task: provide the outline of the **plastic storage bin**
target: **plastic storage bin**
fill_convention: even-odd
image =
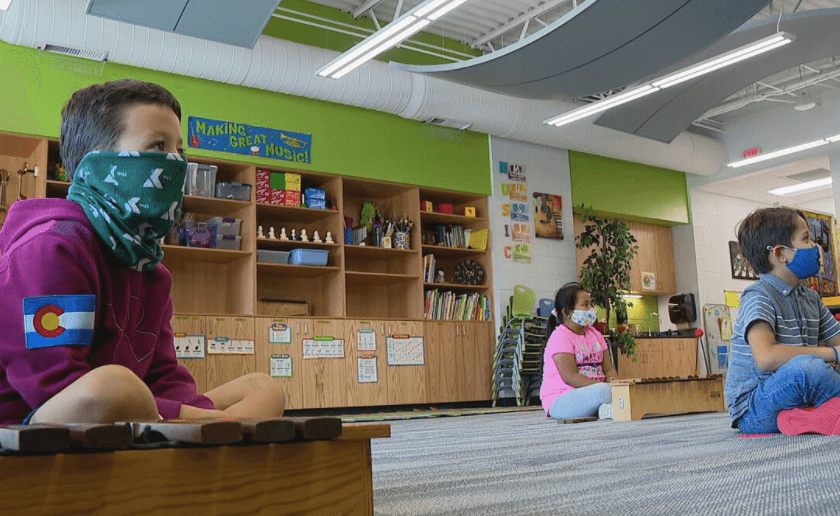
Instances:
[[[223,235],[216,235],[215,247],[218,249],[235,250],[241,250],[241,236]]]
[[[244,201],[250,201],[251,185],[241,183],[229,182],[219,182],[216,186],[216,197],[221,198]]]
[[[243,220],[234,218],[213,217],[207,221],[207,227],[216,227],[216,235],[240,236],[241,221]]]
[[[181,245],[189,247],[211,248],[216,246],[216,227],[208,227],[206,223],[190,221],[185,223],[180,227],[179,234],[179,241]]]
[[[289,263],[294,265],[327,266],[329,255],[329,251],[325,250],[303,249],[295,249],[291,251],[289,258]]]
[[[290,253],[285,251],[263,250],[257,250],[258,258],[258,262],[265,263],[272,263],[287,264],[289,260]]]
[[[213,197],[218,169],[217,165],[209,165],[194,163],[188,163],[185,186],[185,195]]]

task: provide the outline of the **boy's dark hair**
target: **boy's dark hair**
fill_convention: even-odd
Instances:
[[[565,322],[565,317],[562,310],[567,309],[573,312],[577,301],[578,293],[582,291],[588,291],[582,287],[581,283],[571,282],[560,288],[556,294],[555,298],[554,309],[557,314],[557,318],[553,314],[549,317],[548,326],[548,335],[550,336],[556,328],[556,327]]]
[[[778,245],[793,246],[792,240],[796,227],[796,218],[800,217],[807,222],[804,213],[800,210],[791,208],[782,207],[778,208],[760,208],[751,213],[739,223],[737,230],[738,239],[743,255],[757,273],[762,274],[771,272],[772,266],[768,258],[768,246],[773,247]]]
[[[168,90],[156,84],[130,79],[123,79],[89,86],[74,92],[62,111],[62,120],[60,140],[60,152],[62,161],[71,180],[80,161],[89,152],[95,150],[111,150],[125,130],[124,112],[128,107],[138,104],[159,104],[172,108],[180,121],[181,117],[181,106]]]

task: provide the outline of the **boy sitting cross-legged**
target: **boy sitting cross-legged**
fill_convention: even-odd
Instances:
[[[805,217],[801,211],[788,208],[761,208],[750,214],[738,226],[738,239],[744,254],[761,279],[743,291],[734,332],[725,391],[733,426],[746,433],[768,433],[781,432],[789,435],[805,433],[840,434],[840,376],[832,366],[840,362],[840,326],[822,302],[818,293],[804,286],[800,280],[817,275],[820,269],[820,247],[812,241]]]
[[[108,422],[154,418],[267,417],[283,415],[284,398],[281,386],[267,374],[249,374],[201,395],[196,392],[195,382],[185,367],[178,365],[173,344],[171,274],[160,262],[164,255],[158,242],[172,227],[181,207],[186,166],[182,151],[180,105],[170,92],[155,84],[128,79],[89,86],[74,93],[62,113],[61,156],[72,181],[67,199],[31,199],[13,204],[0,237],[0,423],[37,423]]]

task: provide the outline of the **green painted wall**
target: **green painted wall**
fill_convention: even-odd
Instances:
[[[620,218],[624,220],[663,225],[688,224],[690,220],[686,176],[683,172],[573,151],[568,151],[571,176],[572,201],[575,209],[582,204],[593,207],[596,213]]]
[[[344,52],[363,39],[346,34],[298,22],[272,17],[262,34],[311,46]],[[354,19],[352,15],[341,10],[302,0],[282,0],[278,9],[287,9],[361,28],[376,30],[373,20],[366,16]],[[395,48],[375,58],[384,62],[392,61],[415,65],[426,65],[447,64],[455,61],[404,48]],[[414,36],[411,40],[436,45],[441,48],[480,57],[482,52],[456,40],[422,32]],[[279,14],[311,23],[316,23],[351,31],[346,27],[326,21],[278,10]],[[449,55],[459,61],[466,58],[443,51],[443,55]]]
[[[11,45],[0,41],[0,131],[58,137],[60,129],[60,111],[72,92],[89,84],[127,77],[159,83],[174,93],[182,105],[184,135],[188,116],[192,115],[313,134],[313,163],[307,165],[207,151],[187,149],[191,154],[237,161],[247,161],[274,167],[286,167],[490,195],[492,191],[488,136],[480,133],[443,130],[434,132],[421,123],[385,113],[276,93],[110,63],[106,64],[100,75],[84,73],[89,66],[77,65],[73,67],[31,48]]]

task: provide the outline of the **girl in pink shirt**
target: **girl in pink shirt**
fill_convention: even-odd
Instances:
[[[549,320],[549,339],[545,349],[543,379],[540,391],[541,400],[547,415],[556,419],[564,419],[596,416],[602,419],[612,418],[611,389],[607,381],[616,377],[616,371],[609,357],[607,344],[601,334],[592,327],[597,318],[590,294],[578,283],[569,283],[560,289],[555,298],[555,307]]]

